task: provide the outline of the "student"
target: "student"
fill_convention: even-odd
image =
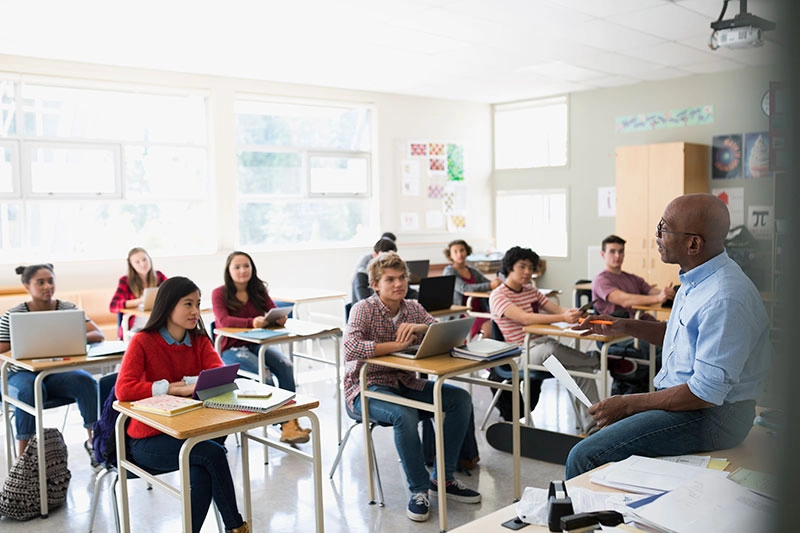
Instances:
[[[477,269],[466,264],[466,258],[472,254],[472,248],[465,240],[459,239],[450,242],[444,250],[444,255],[451,264],[445,267],[443,271],[443,276],[456,275],[456,280],[453,299],[453,305],[466,305],[467,298],[463,293],[468,292],[489,292],[502,284],[502,280],[496,278],[490,281]],[[491,338],[491,320],[484,318],[477,318],[470,333],[472,339],[479,331],[487,338]],[[472,311],[489,312],[488,300],[480,298],[473,298],[472,305]]]
[[[656,228],[656,241],[662,262],[680,265],[680,286],[668,322],[646,321],[600,315],[599,319],[612,321],[611,325],[589,324],[596,333],[626,333],[663,347],[663,366],[654,379],[656,392],[610,397],[592,406],[589,411],[602,429],[571,448],[566,465],[566,477],[571,478],[608,462],[623,460],[632,455],[652,457],[691,454],[735,447],[744,440],[752,426],[755,410],[770,364],[769,320],[757,288],[725,251],[724,242],[730,226],[728,207],[715,195],[704,193],[679,196],[668,204]]]
[[[356,266],[356,272],[365,272],[368,264],[376,255],[372,253],[367,253],[362,256],[359,260]],[[395,244],[395,252],[396,250],[396,244],[397,238],[395,234],[390,232],[384,232],[378,240],[388,240]],[[353,299],[353,303],[358,300]],[[389,249],[381,251],[389,251]]]
[[[269,310],[276,307],[267,290],[265,282],[258,278],[256,267],[250,255],[240,251],[233,251],[227,258],[224,273],[224,284],[212,291],[212,305],[216,327],[262,328],[268,326],[264,316]],[[258,351],[261,345],[226,337],[221,340],[221,358],[227,364],[239,363],[241,370],[258,374]],[[275,347],[267,347],[265,354],[265,364],[272,375],[278,379],[279,387],[291,391],[296,391],[293,365],[290,359]],[[309,441],[310,429],[301,428],[296,418],[282,424],[281,442],[304,443]],[[283,326],[287,320],[283,317],[277,321],[277,326]]]
[[[116,383],[115,393],[119,401],[134,401],[161,394],[191,397],[200,370],[223,366],[220,356],[215,352],[201,319],[199,289],[192,281],[184,277],[173,277],[164,282],[158,292],[152,312],[146,326],[132,338],[122,362]],[[192,530],[199,533],[213,498],[228,532],[247,533],[249,528],[238,511],[234,486],[224,447],[215,440],[206,440],[193,447],[189,455],[190,473]],[[131,418],[127,429],[129,453],[135,463],[148,470],[168,472],[179,469],[179,453],[183,442]]]
[[[21,276],[22,284],[31,297],[30,301],[22,303],[8,310],[0,319],[0,353],[9,351],[11,335],[9,314],[13,313],[70,310],[77,309],[76,304],[55,299],[55,276],[52,264],[37,264],[26,266],[18,266],[15,271]],[[48,396],[75,399],[82,416],[88,437],[84,444],[94,469],[100,468],[94,459],[92,445],[92,427],[98,416],[98,383],[86,370],[75,370],[47,375],[42,382],[43,400],[47,400]],[[14,397],[32,406],[34,405],[34,384],[37,374],[10,366],[8,380],[9,393]],[[15,419],[18,456],[21,456],[30,439],[35,433],[35,417],[19,408],[15,408]],[[87,343],[102,342],[105,338],[93,320],[86,318],[86,331]]]
[[[145,288],[158,287],[167,279],[161,271],[153,270],[152,259],[144,248],[134,247],[128,252],[127,261],[128,274],[119,278],[118,286],[109,306],[110,313],[120,313],[125,309],[136,308],[143,302],[142,295]],[[146,319],[140,316],[129,316],[129,331],[137,331],[146,325]],[[120,325],[118,329],[118,338],[123,339],[123,332],[121,321],[126,317],[120,316]]]
[[[367,298],[375,293],[369,283],[367,272],[367,265],[369,261],[362,266],[363,258],[358,265],[352,281],[352,304],[358,301]],[[397,253],[397,247],[394,239],[383,237],[375,243],[369,259],[371,260],[381,253],[393,251]],[[405,297],[412,299],[418,299],[419,295],[417,291],[409,287]]]
[[[531,284],[531,278],[539,263],[539,256],[530,249],[516,246],[507,251],[502,259],[501,273],[505,278],[504,283],[491,292],[490,299],[490,306],[492,317],[501,331],[506,342],[521,344],[525,339],[524,327],[533,324],[550,324],[556,322],[577,323],[582,313],[577,309],[564,308],[550,300]],[[599,368],[600,360],[567,346],[548,336],[538,336],[532,341],[530,363],[539,365],[552,354],[568,369],[586,372],[594,372]],[[596,379],[576,377],[576,382],[592,403],[599,401]],[[580,404],[581,425],[585,433],[594,431],[596,424],[584,405]]]
[[[595,300],[594,307],[598,314],[612,315],[622,317],[634,318],[636,311],[632,309],[632,305],[658,305],[674,298],[675,292],[670,283],[659,290],[655,285],[649,285],[642,277],[623,271],[622,266],[625,255],[625,240],[616,235],[610,235],[602,241],[601,250],[601,256],[604,262],[604,270],[597,274],[592,281],[592,293]],[[653,315],[643,314],[648,319],[654,319]]]
[[[368,266],[368,274],[375,294],[353,306],[344,338],[345,366],[344,391],[349,407],[361,415],[359,373],[364,359],[392,353],[419,342],[435,319],[415,300],[405,299],[408,283],[408,274],[405,262],[394,251],[378,255]],[[370,418],[394,426],[395,443],[412,495],[407,508],[407,516],[413,521],[426,521],[429,517],[429,490],[436,492],[438,488],[436,466],[431,479],[426,468],[424,454],[418,431],[419,415],[417,409],[378,400],[370,399]],[[441,391],[444,412],[445,474],[447,497],[470,504],[480,502],[482,496],[453,477],[459,453],[473,411],[471,397],[465,389],[445,383]],[[370,366],[367,372],[368,389],[428,403],[433,401],[433,382],[419,378],[413,372],[382,367]]]

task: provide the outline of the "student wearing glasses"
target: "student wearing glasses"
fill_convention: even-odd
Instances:
[[[624,333],[661,346],[663,366],[654,379],[656,392],[609,397],[592,406],[589,411],[602,429],[577,444],[570,452],[566,465],[566,477],[571,478],[608,462],[623,460],[632,455],[652,457],[691,454],[735,447],[745,439],[753,423],[756,401],[761,393],[770,363],[769,320],[758,291],[752,282],[726,252],[723,245],[731,224],[727,206],[714,195],[703,193],[679,196],[668,204],[656,229],[657,246],[663,262],[680,266],[680,285],[668,322],[647,321],[601,315],[597,318],[612,324],[590,324],[591,331],[603,334]]]

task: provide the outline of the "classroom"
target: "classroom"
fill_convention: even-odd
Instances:
[[[43,1],[53,19],[45,25],[34,1],[2,8],[20,23],[0,33],[0,292],[4,310],[26,298],[14,269],[21,264],[54,263],[60,295],[98,317],[107,340],[116,338],[116,316],[106,309],[133,246],[146,248],[159,271],[195,281],[206,304],[221,282],[226,258],[234,249],[249,252],[271,292],[315,289],[348,296],[304,304],[307,319],[344,330],[354,266],[385,230],[396,234],[398,253],[406,260],[429,260],[433,272],[447,264],[441,251],[450,240],[466,239],[478,260],[496,259],[513,244],[535,249],[546,263],[536,286],[561,290],[560,305],[571,306],[575,281],[590,279],[603,268],[599,253],[602,238],[618,231],[617,213],[626,208],[642,215],[640,227],[651,238],[661,215],[619,193],[620,155],[627,147],[701,145],[708,191],[729,199],[733,223],[755,235],[748,270],[774,318],[792,281],[781,275],[789,247],[776,227],[794,217],[782,188],[790,167],[763,172],[749,162],[758,140],[780,132],[769,116],[778,107],[774,99],[793,78],[779,61],[789,47],[782,0],[740,0],[753,14],[778,23],[759,47],[709,49],[710,25],[726,4],[729,19],[740,9],[740,1],[704,0],[504,0],[490,7],[478,1],[420,0],[401,2],[237,2],[215,8],[147,0],[113,13],[94,1],[79,8]],[[430,531],[437,525],[400,522],[405,489],[388,428],[374,431],[389,504],[377,509],[324,483],[325,530]],[[321,469],[327,471],[336,453],[335,440],[338,386],[328,366],[298,363],[298,392],[320,399],[319,421],[326,433]],[[453,528],[511,504],[509,486],[498,498],[487,496],[510,473],[510,455],[491,450],[481,435],[481,469],[504,464],[496,476],[477,477],[485,499],[480,511],[454,504],[448,522]],[[354,469],[339,481],[366,495],[362,432],[355,431],[341,468]],[[86,492],[48,520],[77,507],[81,525],[86,522],[93,484],[90,473],[74,477],[70,492]],[[287,482],[280,472],[281,453],[270,454],[270,466],[253,475],[252,483]],[[787,393],[786,384],[772,376],[759,406],[778,407]],[[365,507],[359,524],[337,525],[337,506]],[[476,424],[492,398],[480,386],[474,391]],[[274,530],[311,531],[314,525],[284,517]],[[533,144],[557,143],[555,149],[533,148],[515,135],[535,129]],[[113,530],[112,507],[101,501],[98,522]],[[304,484],[295,493],[311,492],[310,473],[293,464]],[[90,178],[62,174],[73,161]],[[311,517],[314,502],[310,498],[294,509]],[[567,413],[553,385],[553,411]],[[523,487],[539,466],[524,463]],[[563,475],[563,468],[549,465],[542,477]],[[335,339],[310,345],[331,353]],[[297,131],[281,131],[282,119],[293,120]],[[141,487],[131,485],[133,514]],[[662,209],[679,192],[660,198]],[[117,21],[101,28],[100,15]],[[639,233],[625,237],[633,250]],[[176,503],[172,527],[181,523]],[[217,531],[209,517],[203,531]]]

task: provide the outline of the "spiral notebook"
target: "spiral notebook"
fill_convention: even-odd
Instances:
[[[284,405],[294,400],[295,392],[281,389],[243,378],[239,378],[234,382],[237,388],[204,400],[203,405],[210,408],[232,410],[248,411],[266,413]]]

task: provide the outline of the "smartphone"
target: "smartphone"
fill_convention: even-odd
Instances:
[[[517,530],[521,529],[525,527],[530,524],[528,524],[517,517],[500,524],[504,527],[513,530]]]
[[[579,308],[580,313],[584,313],[591,309],[595,304],[598,300],[597,299],[585,304]]]

